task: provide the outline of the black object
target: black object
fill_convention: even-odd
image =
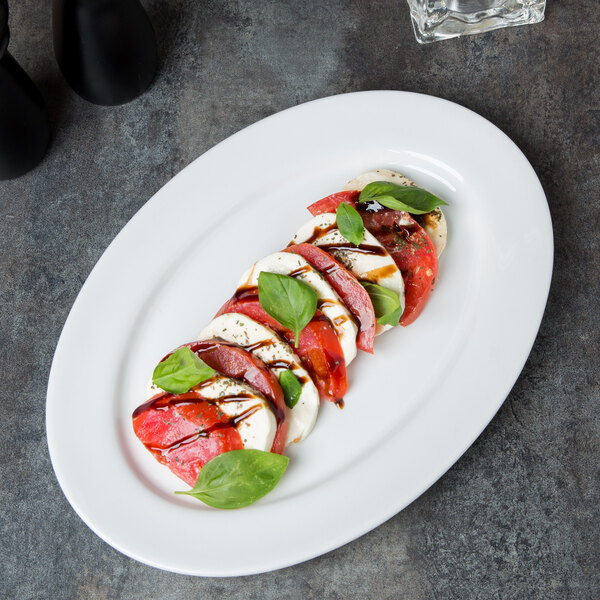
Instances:
[[[138,0],[53,0],[53,26],[55,55],[62,72],[69,85],[86,100],[100,105],[115,105],[129,102],[143,93],[153,80],[158,63],[155,33],[146,12]]]
[[[9,39],[7,0],[0,0],[0,180],[12,179],[23,175],[37,165],[46,153],[50,139],[50,128],[48,114],[44,101],[38,89],[25,72],[7,51]]]

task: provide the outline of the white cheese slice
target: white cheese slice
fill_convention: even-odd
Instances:
[[[378,181],[383,181],[395,183],[401,186],[414,186],[415,183],[400,173],[387,169],[377,169],[360,174],[345,185],[342,191],[356,190],[361,191],[368,184]]]
[[[301,392],[299,400],[293,409],[286,407],[288,426],[286,445],[301,441],[309,435],[313,428],[318,414],[320,403],[318,391],[307,371],[301,365],[300,360],[288,344],[269,328],[240,313],[228,313],[218,316],[206,327],[200,332],[199,339],[210,339],[217,338],[240,345],[262,360],[272,371],[278,377],[283,370],[290,369],[299,380],[301,384]]]
[[[357,352],[356,340],[358,329],[353,316],[338,295],[324,278],[318,270],[313,267],[301,256],[286,252],[279,252],[270,255],[256,262],[242,277],[237,287],[258,286],[258,276],[262,271],[292,276],[310,286],[316,291],[319,302],[319,308],[331,324],[339,339],[346,365],[353,360]]]

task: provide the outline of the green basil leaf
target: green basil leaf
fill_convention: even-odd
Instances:
[[[294,408],[299,400],[302,390],[302,386],[296,375],[291,370],[287,369],[288,370],[281,371],[279,375],[279,382],[284,393],[285,401],[286,405],[290,408]]]
[[[265,311],[282,325],[293,331],[295,335],[295,347],[298,348],[299,335],[302,330],[310,321],[314,315],[317,307],[317,292],[307,284],[292,277],[263,271],[259,274],[258,281],[259,302]]]
[[[400,210],[415,214],[423,214],[431,211],[439,206],[448,204],[429,192],[423,189],[413,186],[401,186],[395,183],[378,181],[366,185],[359,195],[359,202],[366,202],[374,200],[383,206],[396,210]]]
[[[158,387],[169,393],[180,394],[187,392],[196,385],[214,376],[215,371],[204,362],[193,352],[187,347],[182,347],[177,350],[167,358],[156,366],[153,373],[153,383]]]
[[[338,207],[336,213],[336,221],[337,227],[341,234],[350,242],[356,246],[358,246],[363,242],[364,236],[364,226],[362,218],[358,211],[353,207],[343,201]]]
[[[368,292],[374,307],[375,314],[377,318],[377,322],[382,325],[389,325],[394,326],[398,325],[402,312],[402,308],[399,296],[393,291],[373,283],[361,281],[362,284]]]
[[[223,509],[234,509],[248,506],[264,496],[276,486],[288,466],[289,458],[285,456],[273,453],[250,449],[248,450],[234,450],[217,456],[204,465],[199,474],[195,487],[188,491],[176,491],[175,494],[190,495],[212,507]]]

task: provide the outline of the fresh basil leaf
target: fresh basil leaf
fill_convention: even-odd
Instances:
[[[374,307],[375,315],[379,324],[395,326],[398,325],[402,312],[402,306],[398,294],[393,291],[373,283],[361,281],[362,284],[368,292]]]
[[[212,507],[223,509],[234,509],[248,506],[264,496],[276,486],[288,466],[289,458],[283,455],[257,450],[250,449],[246,450],[234,450],[217,456],[204,465],[200,472],[194,488],[188,491],[176,491],[175,494],[190,495]]]
[[[290,408],[294,408],[299,400],[302,390],[302,385],[294,373],[291,370],[287,369],[279,373],[279,382],[284,393],[285,401],[286,405]]]
[[[293,331],[295,335],[295,347],[298,348],[299,335],[302,330],[310,321],[314,315],[317,307],[317,292],[307,284],[292,277],[263,271],[259,274],[258,281],[259,302],[265,311],[282,325]]]
[[[405,211],[414,214],[423,214],[431,211],[439,206],[448,204],[429,192],[423,189],[413,186],[401,186],[395,183],[378,181],[366,185],[359,195],[359,202],[366,202],[374,200],[383,206],[391,209]]]
[[[341,234],[350,242],[356,246],[359,246],[362,242],[364,238],[364,226],[362,218],[358,211],[347,203],[343,202],[339,204],[336,213],[336,221],[337,227]]]
[[[154,370],[152,379],[155,385],[167,392],[175,394],[181,394],[186,392],[201,382],[215,375],[215,371],[204,362],[193,352],[187,347],[181,347],[163,361],[158,364]]]

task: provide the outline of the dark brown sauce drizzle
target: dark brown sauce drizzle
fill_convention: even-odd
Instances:
[[[257,404],[249,408],[241,414],[234,417],[230,419],[230,423],[235,427],[236,427],[245,420],[263,408],[261,404]]]
[[[379,280],[393,275],[398,269],[395,263],[374,269],[367,272],[368,279],[365,277],[367,280],[376,282]]]
[[[272,369],[275,368],[282,368],[289,369],[295,364],[291,361],[283,360],[271,360],[273,361],[268,361],[265,363],[268,367]]]
[[[349,316],[344,315],[340,315],[330,320],[331,323],[335,328],[340,326],[344,323],[351,319],[354,323],[358,325],[358,322],[350,312]],[[319,309],[332,307],[337,305],[339,303],[332,299],[318,299],[317,304]]]
[[[270,361],[266,363],[269,368],[278,368],[289,369],[293,371],[293,369],[295,362],[291,361],[281,360],[273,360],[275,361]],[[304,385],[311,379],[306,376],[302,376],[294,372],[294,374],[298,380],[300,384]]]
[[[326,244],[318,246],[324,251],[329,252],[337,250],[350,250],[364,254],[381,256],[385,256],[388,252],[381,246],[377,246],[362,244],[358,246],[348,243],[341,243],[337,244]]]
[[[249,352],[253,352],[261,348],[269,346],[273,344],[273,340],[260,340],[262,341],[255,342],[255,343],[242,346],[243,349]]]
[[[289,277],[297,277],[310,271],[311,271],[312,267],[309,265],[304,265],[293,271],[289,273]]]
[[[201,388],[207,387],[213,384],[216,377],[212,377],[198,384],[193,388],[191,389],[203,389]]]
[[[238,300],[253,300],[258,298],[258,286],[242,286],[236,290],[233,296],[233,299]]]
[[[338,304],[335,300],[331,299],[320,299],[320,297],[317,301],[317,308],[319,309],[332,307],[337,305]]]
[[[210,351],[215,349],[219,347],[219,345],[226,345],[231,346],[231,343],[227,342],[221,338],[214,337],[209,340],[201,340],[197,342],[187,345],[193,352],[197,353],[200,351]],[[206,344],[212,343],[212,344],[208,345]]]
[[[304,243],[312,243],[323,237],[328,233],[337,228],[337,223],[335,222],[325,227],[315,227],[312,234]]]
[[[192,443],[200,438],[207,437],[213,432],[230,426],[229,422],[224,423],[218,423],[210,427],[191,434],[164,448],[157,447],[146,445],[148,449],[155,452],[160,452],[161,456],[166,456],[171,452],[185,445]]]

